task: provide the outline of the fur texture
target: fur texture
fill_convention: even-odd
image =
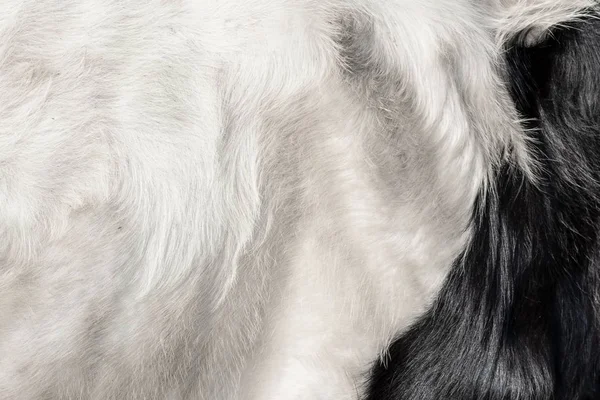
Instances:
[[[452,265],[467,244],[483,246],[464,258],[466,267],[484,257],[480,277],[496,279],[497,264],[489,264],[480,249],[492,246],[480,232],[483,221],[498,210],[509,214],[507,224],[525,238],[535,237],[508,209],[516,177],[495,171],[512,164],[525,182],[535,181],[541,147],[532,146],[521,125],[502,72],[505,44],[513,39],[531,45],[543,39],[548,27],[579,17],[591,3],[585,0],[170,0],[0,0],[0,399],[318,399],[355,400],[361,395],[364,374],[397,334],[406,330],[429,307]],[[544,394],[551,371],[541,368],[519,373],[524,383],[533,372]],[[504,279],[513,270],[511,249],[500,248]],[[542,342],[531,356],[547,355],[549,338],[541,327]],[[478,197],[482,205],[472,241],[472,213]],[[454,267],[440,298],[462,277]],[[490,317],[496,318],[494,293],[488,293]],[[532,184],[527,193],[533,201],[542,196]],[[445,385],[435,381],[431,393],[445,393]],[[470,283],[476,286],[477,271],[468,267]],[[500,196],[481,197],[497,188]]]
[[[549,38],[531,49],[513,44],[507,54],[507,76],[515,102],[525,122],[539,173],[535,182],[519,167],[508,163],[501,166],[486,191],[481,194],[474,216],[475,226],[472,240],[453,268],[433,308],[391,347],[389,360],[375,369],[369,399],[385,400],[389,399],[588,400],[600,398],[600,262],[598,255],[600,244],[600,186],[600,58],[597,50],[600,45],[600,22],[593,13],[590,18],[553,31]]]

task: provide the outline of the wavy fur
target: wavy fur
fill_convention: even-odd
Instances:
[[[540,150],[526,136],[503,75],[504,45],[528,31],[527,44],[538,40],[549,26],[576,19],[591,3],[585,0],[223,0],[1,0],[0,25],[0,399],[317,399],[355,400],[363,394],[363,376],[396,335],[405,331],[430,307],[450,270],[449,282],[459,279],[452,265],[468,243],[479,244],[482,221],[512,198],[511,188],[499,185],[497,168],[512,164],[522,180],[534,179]],[[523,383],[534,372],[543,387],[553,372],[542,367],[521,373]],[[510,252],[497,254],[512,269]],[[534,234],[519,225],[511,228],[528,237]],[[471,220],[476,203],[482,206],[475,223]],[[489,310],[495,310],[496,299],[489,293]],[[530,184],[528,196],[543,196]],[[480,195],[496,190],[507,197]],[[510,174],[505,185],[517,185]]]
[[[600,221],[600,117],[600,88],[597,77],[600,73],[600,59],[596,50],[600,44],[600,21],[591,16],[553,31],[547,39],[528,49],[514,43],[507,52],[507,75],[515,102],[531,138],[532,153],[540,168],[536,181],[532,181],[521,168],[507,163],[500,168],[475,211],[473,239],[450,273],[433,308],[391,347],[389,360],[375,369],[369,399],[387,399],[590,400],[600,397],[600,318],[598,301],[600,293],[600,262],[598,258]]]

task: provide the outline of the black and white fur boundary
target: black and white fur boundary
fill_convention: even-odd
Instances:
[[[594,277],[584,253],[595,240],[593,138],[593,104],[563,116],[544,100],[542,108],[524,84],[512,94],[505,75],[506,45],[514,41],[531,47],[544,39],[550,28],[581,19],[595,0],[0,0],[0,400],[359,400],[368,394],[364,378],[393,341],[417,323],[392,350],[392,369],[375,372],[371,397],[415,400],[528,399],[593,393],[588,375],[594,375]],[[512,98],[523,98],[522,114],[543,110],[541,133],[526,133]],[[574,62],[588,66],[568,78],[595,70],[580,53]],[[538,73],[522,82],[548,82]],[[437,297],[442,300],[421,320]],[[576,111],[588,120],[573,118]]]
[[[388,358],[374,369],[368,398],[372,400],[436,400],[440,399],[487,400],[591,400],[600,398],[600,34],[600,20],[594,15],[555,30],[540,44],[530,48],[514,43],[507,51],[507,78],[515,102],[531,138],[529,143],[537,166],[537,180],[533,180],[516,165],[506,162],[499,168],[490,184],[480,195],[475,213],[473,238],[464,254],[455,264],[434,306],[419,322],[393,344]]]

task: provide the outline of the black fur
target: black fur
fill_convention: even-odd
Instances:
[[[535,121],[530,124],[533,152],[541,167],[539,183],[532,183],[520,169],[507,163],[497,173],[494,183],[480,200],[474,216],[475,231],[470,247],[454,266],[433,308],[411,329],[393,344],[387,362],[374,366],[368,400],[595,400],[600,399],[600,328],[598,311],[600,294],[600,21],[590,19],[555,32],[552,38],[535,48],[512,47],[507,53],[508,74],[514,100],[522,115]]]

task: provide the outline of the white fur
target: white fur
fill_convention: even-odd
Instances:
[[[469,221],[475,197],[507,145],[521,149],[517,162],[528,165],[524,138],[502,83],[501,46],[515,35],[529,30],[531,44],[551,26],[577,16],[590,2],[586,0],[346,0],[78,0],[2,0],[0,18],[0,399],[81,398],[248,399],[358,399],[364,374],[397,332],[406,328],[428,305],[469,234]],[[359,62],[366,73],[353,71],[351,64]]]

